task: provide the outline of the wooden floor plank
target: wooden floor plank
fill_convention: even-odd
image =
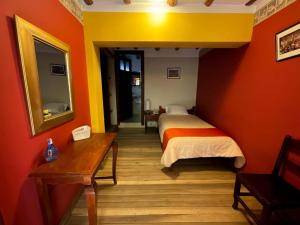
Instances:
[[[152,132],[145,134],[143,129],[130,129],[121,129],[118,136],[119,150],[117,169],[118,185],[113,185],[110,180],[98,180],[97,196],[98,216],[98,224],[105,225],[133,225],[137,224],[142,225],[222,225],[246,225],[250,224],[242,212],[231,209],[235,174],[232,170],[230,160],[219,159],[215,158],[207,159],[200,159],[180,160],[170,168],[164,168],[160,162],[160,158],[162,153],[158,133]],[[84,196],[81,196],[78,201],[67,224],[70,225],[88,225],[86,204]],[[98,171],[97,175],[110,175],[111,171],[111,155],[108,155],[106,162],[102,165],[102,169]],[[250,197],[247,201],[250,207],[254,209],[260,209],[260,205]]]

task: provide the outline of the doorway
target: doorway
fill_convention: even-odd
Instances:
[[[144,125],[144,52],[136,50],[132,51],[117,50],[114,51],[115,59],[116,84],[117,106],[117,112],[118,124],[135,124]]]

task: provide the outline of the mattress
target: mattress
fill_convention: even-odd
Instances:
[[[179,159],[195,158],[202,157],[218,157],[235,158],[234,166],[237,168],[243,167],[246,161],[244,156],[239,146],[231,137],[227,136],[203,136],[199,137],[193,136],[178,136],[170,139],[167,143],[162,155],[161,162],[165,167],[169,167],[175,162]],[[164,140],[164,133],[169,129],[174,128],[178,128],[197,129],[201,128],[205,129],[210,128],[215,128],[215,127],[201,119],[193,115],[172,115],[164,113],[160,115],[158,123],[159,127],[159,133],[161,142],[162,144]]]

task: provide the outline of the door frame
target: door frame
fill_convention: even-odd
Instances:
[[[107,52],[107,50],[103,48],[99,48],[100,59],[101,69],[100,67],[101,75],[102,91],[103,101],[103,105],[104,121],[104,125],[105,131],[106,131],[111,128],[111,110],[109,89],[108,76],[107,71],[108,73],[107,61],[108,63],[108,57],[110,56]]]
[[[116,87],[116,93],[117,113],[117,121],[118,125],[120,124],[119,107],[119,70],[117,60],[118,60],[120,55],[128,54],[132,54],[139,55],[141,59],[141,117],[140,119],[141,125],[144,125],[144,81],[145,83],[144,74],[144,51],[142,50],[116,50],[114,51],[115,59],[115,79],[117,84]]]

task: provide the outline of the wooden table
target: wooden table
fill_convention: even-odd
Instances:
[[[149,121],[153,121],[158,122],[159,114],[147,113],[149,114],[144,114],[145,116],[145,133],[147,133],[148,127],[148,123]]]
[[[97,219],[96,192],[95,193],[96,184],[95,179],[105,179],[112,178],[115,184],[117,183],[116,174],[116,165],[118,148],[116,140],[116,133],[108,133],[104,134],[92,134],[91,138],[70,143],[64,150],[59,152],[59,158],[55,161],[43,164],[31,172],[30,176],[36,178],[37,187],[45,225],[53,225],[52,214],[50,206],[48,191],[48,184],[80,184],[84,185],[84,193],[85,193],[88,210],[89,225],[97,225]],[[99,166],[104,159],[111,146],[113,151],[112,172],[112,176],[106,177],[94,177],[97,171]]]

